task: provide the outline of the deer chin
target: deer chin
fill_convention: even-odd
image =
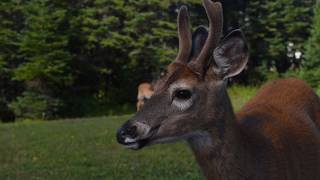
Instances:
[[[150,129],[147,133],[145,133],[143,137],[138,138],[134,139],[129,139],[125,141],[127,143],[122,145],[126,148],[134,150],[139,150],[147,146],[158,144],[171,143],[177,142],[178,141],[182,139],[188,139],[192,136],[194,136],[194,133],[189,133],[184,135],[178,136],[169,136],[171,137],[163,136],[158,134],[160,127],[160,125]]]
[[[144,147],[153,145],[158,144],[169,143],[173,143],[181,139],[183,139],[183,137],[150,137],[149,138],[141,139],[134,142],[129,143],[124,145],[126,148],[134,150],[138,150],[143,148]]]
[[[134,150],[138,150],[144,147],[148,144],[149,139],[140,139],[142,140],[138,140],[134,142],[128,143],[124,145],[126,148]]]
[[[157,144],[174,143],[180,140],[187,140],[192,135],[190,134],[189,134],[181,136],[173,136],[169,137],[157,136],[157,135],[156,131],[152,136],[143,139],[137,140],[134,142],[129,143],[125,145],[126,148],[134,150],[138,150],[143,148],[147,146],[149,146]]]

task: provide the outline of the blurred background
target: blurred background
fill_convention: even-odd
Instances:
[[[158,78],[164,69],[176,56],[178,45],[176,26],[177,11],[184,4],[189,8],[193,30],[199,25],[207,25],[207,19],[200,0],[0,0],[0,180],[1,179],[136,179],[164,179],[203,179],[190,150],[182,143],[150,147],[137,152],[123,149],[115,140],[116,129],[134,113],[138,86],[141,82],[152,82]],[[235,111],[239,109],[256,91],[265,82],[275,78],[292,76],[304,79],[320,94],[320,3],[315,0],[279,0],[275,1],[255,0],[221,0],[224,10],[224,35],[235,28],[241,28],[249,41],[251,56],[247,68],[238,76],[230,80],[229,92]],[[5,122],[16,121],[16,123],[1,123]]]

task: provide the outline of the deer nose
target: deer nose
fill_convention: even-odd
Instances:
[[[135,125],[131,125],[131,126],[126,124],[125,125],[118,129],[117,134],[117,139],[118,143],[123,144],[128,144],[128,142],[124,141],[127,139],[125,138],[135,139],[133,138],[137,137],[137,127]]]

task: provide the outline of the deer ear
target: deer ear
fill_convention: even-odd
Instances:
[[[248,46],[241,30],[234,30],[225,37],[219,44],[215,49],[213,55],[215,63],[213,67],[214,70],[217,75],[222,78],[225,79],[232,77],[240,73],[244,68],[247,63],[249,55],[248,48]]]
[[[192,35],[192,46],[191,55],[191,59],[193,59],[197,58],[201,51],[208,36],[208,34],[207,29],[203,26],[199,26]]]

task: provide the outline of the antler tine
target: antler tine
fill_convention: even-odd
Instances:
[[[190,55],[192,43],[191,31],[190,27],[189,16],[188,11],[186,6],[182,6],[179,11],[178,16],[177,22],[178,26],[179,46],[179,51],[177,56],[175,62],[186,63],[187,63]]]
[[[214,49],[218,44],[221,36],[222,34],[223,16],[222,11],[222,6],[220,2],[213,2],[210,0],[203,0],[203,5],[206,11],[209,21],[209,34],[203,47],[198,57],[195,61],[192,62],[192,65],[197,72],[201,74],[203,74],[204,68],[208,61],[211,54]]]

